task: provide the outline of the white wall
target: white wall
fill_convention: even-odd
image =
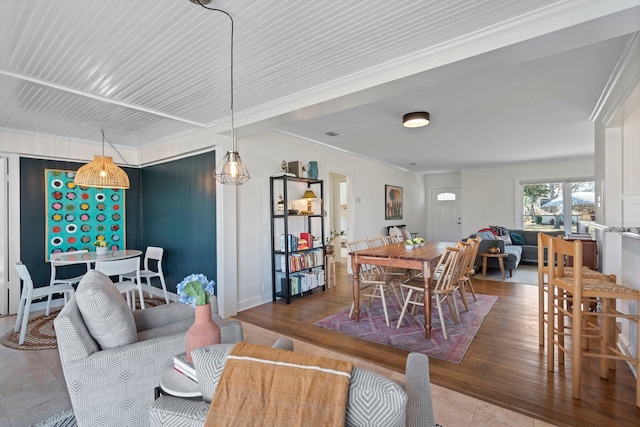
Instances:
[[[325,196],[328,189],[328,171],[343,173],[352,177],[352,199],[349,204],[353,207],[355,219],[353,240],[382,234],[388,224],[405,224],[413,231],[424,233],[425,225],[425,200],[424,181],[420,174],[406,172],[344,153],[288,135],[275,132],[267,132],[241,139],[237,148],[251,175],[251,180],[237,189],[238,204],[238,311],[271,301],[270,213],[270,201],[269,176],[279,171],[282,160],[308,162],[312,160],[318,161],[320,179],[325,180]],[[400,185],[404,190],[404,211],[402,220],[384,221],[384,184]]]
[[[464,170],[461,174],[462,194],[462,236],[468,235],[482,228],[493,225],[511,228],[516,226],[518,213],[515,209],[518,191],[518,183],[522,180],[557,178],[584,177],[595,176],[594,161],[592,157],[563,160],[525,163],[502,166]]]

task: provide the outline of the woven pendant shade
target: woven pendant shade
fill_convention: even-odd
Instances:
[[[215,178],[222,184],[241,185],[250,179],[249,172],[236,151],[229,151],[223,159],[219,162],[214,171]]]
[[[130,185],[128,176],[125,171],[113,163],[112,157],[106,156],[95,155],[93,161],[79,168],[75,175],[74,182],[76,185],[89,187],[106,188],[114,188],[129,189]]]

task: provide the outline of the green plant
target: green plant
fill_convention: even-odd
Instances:
[[[335,230],[331,230],[328,237],[325,240],[326,245],[331,245],[336,237],[340,237],[346,235],[345,231],[339,230],[341,231]]]
[[[104,240],[99,240],[101,239],[97,240],[92,244],[96,247],[107,247],[109,243]]]
[[[499,242],[496,238],[495,240],[490,240],[489,243],[489,247],[497,247],[499,246]]]

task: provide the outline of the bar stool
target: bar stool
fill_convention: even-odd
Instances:
[[[333,286],[336,287],[335,259],[334,254],[325,254],[326,281],[328,288],[331,288],[332,279],[333,281]]]

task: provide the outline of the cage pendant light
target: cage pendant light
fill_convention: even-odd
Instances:
[[[79,168],[74,177],[74,184],[78,186],[105,188],[112,188],[129,189],[130,185],[128,176],[124,170],[114,164],[112,157],[108,156],[104,156],[105,137],[104,130],[101,130],[102,136],[102,155],[95,155],[93,161]]]
[[[204,6],[210,1],[198,0],[190,0],[208,10],[224,13],[230,19],[231,25],[230,65],[230,125],[232,144],[232,148],[216,166],[214,170],[214,176],[221,184],[236,185],[241,185],[250,179],[250,175],[246,167],[242,161],[236,147],[236,142],[233,107],[234,103],[234,80],[233,76],[234,66],[234,57],[233,53],[234,45],[234,23],[233,19],[229,13],[220,9]]]

